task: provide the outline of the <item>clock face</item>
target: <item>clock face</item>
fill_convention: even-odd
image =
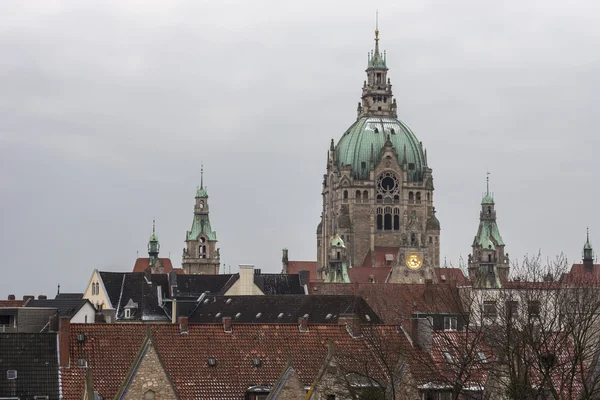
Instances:
[[[421,268],[423,259],[422,258],[421,254],[417,253],[411,253],[406,256],[406,263],[407,267],[413,270],[417,270]]]

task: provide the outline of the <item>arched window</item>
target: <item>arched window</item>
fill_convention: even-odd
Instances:
[[[348,191],[346,190],[344,190],[343,195],[343,202],[346,203],[348,202]]]
[[[383,221],[382,208],[380,207],[378,208],[377,209],[377,230],[383,230]]]
[[[417,244],[416,235],[415,233],[411,233],[411,245],[415,245]]]
[[[148,391],[144,393],[144,397],[143,400],[155,400],[156,396],[155,397],[155,392],[151,390],[148,390]]]
[[[385,207],[384,218],[384,230],[392,230],[393,228],[392,208],[390,207]]]
[[[207,258],[207,254],[206,245],[205,246],[206,239],[203,237],[201,237],[199,241],[200,241],[199,249],[198,252],[199,258]]]
[[[364,191],[363,192],[363,202],[366,203],[368,202],[369,195],[368,197],[368,191],[366,190]]]
[[[394,226],[394,230],[399,230],[400,222],[400,216],[398,215],[394,215],[393,220]]]
[[[409,192],[409,204],[414,204],[414,194],[411,190],[411,192]]]
[[[394,195],[394,203],[397,204],[398,204],[400,200],[399,195]]]
[[[200,208],[203,209],[204,207],[204,200],[201,200],[200,203]]]
[[[355,201],[356,203],[360,203],[361,199],[361,194],[360,190],[357,190],[355,196]]]
[[[488,207],[487,210],[487,214],[490,215],[491,213],[491,207]]]
[[[488,254],[488,262],[492,262],[492,255],[490,254]]]
[[[97,294],[95,292],[95,283],[92,283],[92,295],[93,295]]]
[[[430,193],[427,193],[426,196],[427,202],[431,201],[430,200]]]
[[[421,192],[416,192],[416,204],[420,204],[421,202]]]
[[[383,196],[380,194],[378,194],[377,197],[377,203],[383,203]]]

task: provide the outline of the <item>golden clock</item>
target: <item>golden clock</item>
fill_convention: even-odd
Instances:
[[[407,267],[413,270],[417,270],[421,268],[423,261],[422,255],[418,253],[411,253],[406,256],[406,263]]]

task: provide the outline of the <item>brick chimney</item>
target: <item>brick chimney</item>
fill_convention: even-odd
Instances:
[[[355,338],[362,336],[361,327],[361,322],[359,316],[355,314],[341,314],[338,319],[338,325],[345,325],[347,330],[351,337]]]
[[[425,279],[424,291],[423,295],[425,303],[429,305],[433,304],[434,302],[433,281],[432,279]]]
[[[179,328],[180,334],[187,334],[189,333],[188,322],[188,317],[184,316],[180,316],[182,317],[179,317]]]
[[[49,332],[58,332],[58,327],[59,321],[58,316],[54,315],[51,315],[49,318]]]
[[[23,300],[26,304],[27,301],[35,299],[35,296],[31,295],[25,295],[23,296]]]
[[[254,283],[254,265],[240,264],[239,269],[240,290],[237,295],[252,295],[253,291]]]
[[[223,328],[224,332],[229,333],[233,332],[232,331],[232,322],[231,317],[224,317],[222,318]]]
[[[10,294],[9,296],[8,294],[8,300],[10,300],[14,301],[16,298],[14,294]]]
[[[309,331],[308,326],[308,318],[303,316],[298,318],[299,331],[302,332],[307,332]]]
[[[411,337],[415,345],[420,348],[426,351],[431,352],[432,348],[432,334],[433,328],[432,324],[428,318],[412,318],[411,321]]]
[[[286,248],[282,249],[282,274],[288,274],[288,250],[289,249]]]
[[[70,332],[71,330],[69,317],[61,317],[59,321],[59,366],[64,367],[69,367],[70,347]]]
[[[41,300],[46,300],[47,298],[47,296],[45,295],[38,295],[38,299]]]

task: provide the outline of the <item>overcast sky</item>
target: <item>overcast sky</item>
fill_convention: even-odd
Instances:
[[[456,265],[460,256],[467,258],[477,227],[486,171],[490,170],[501,232],[512,259],[540,251],[549,257],[564,252],[572,263],[579,260],[587,225],[600,248],[600,218],[597,211],[600,80],[600,15],[598,1],[486,1],[476,0],[337,1],[37,1],[0,1],[0,248],[2,256],[0,295],[54,294],[58,282],[64,291],[84,291],[93,270],[130,271],[138,254],[147,256],[146,246],[155,216],[162,254],[180,266],[185,232],[191,227],[195,189],[200,181],[200,164],[204,163],[213,227],[217,231],[222,260],[236,273],[238,263],[253,263],[264,271],[280,272],[282,247],[289,247],[290,259],[316,260],[316,231],[321,209],[321,186],[329,140],[338,138],[354,122],[369,51],[373,46],[375,8],[379,8],[381,45],[386,51],[400,117],[426,146],[435,181],[435,204],[442,229],[441,256]]]

